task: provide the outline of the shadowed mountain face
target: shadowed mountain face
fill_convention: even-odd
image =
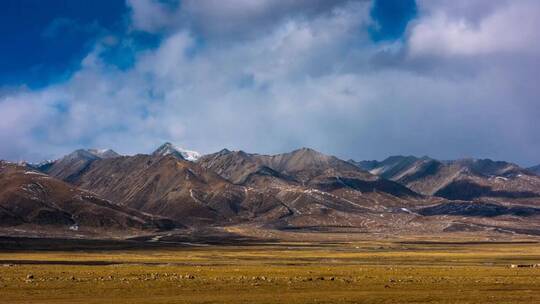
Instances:
[[[255,155],[259,162],[274,170],[293,177],[301,183],[308,183],[315,178],[322,175],[353,176],[366,180],[374,180],[376,177],[366,172],[361,170],[350,164],[333,156],[329,156],[308,148],[303,148],[287,153],[269,156],[270,155]]]
[[[397,177],[395,176],[406,170],[420,160],[413,156],[392,156],[381,162],[375,160],[369,161],[363,161],[357,162],[351,159],[349,162],[364,170],[368,171],[373,174],[378,175],[384,178],[391,179]]]
[[[121,230],[164,229],[182,226],[172,221],[146,215],[132,209],[122,207],[101,198],[92,193],[78,189],[66,183],[39,172],[20,166],[0,161],[0,226],[36,225],[46,227],[54,227],[72,231],[110,230],[123,231]]]
[[[398,156],[393,156],[381,162],[374,161],[360,162],[353,162],[358,166],[368,169],[370,172],[400,183],[419,193],[438,196],[450,199],[463,200],[469,200],[483,197],[504,198],[540,198],[540,178],[514,164],[486,159],[467,159],[444,162],[425,157],[421,158]]]
[[[101,159],[112,158],[120,156],[121,155],[111,149],[88,149],[87,151],[97,157]]]
[[[250,185],[261,185],[265,182],[276,185],[299,185],[325,191],[331,191],[346,188],[353,189],[364,192],[371,192],[378,191],[399,197],[406,196],[418,196],[414,192],[396,183],[378,177],[360,169],[354,165],[332,156],[325,155],[314,150],[303,148],[289,153],[270,155],[248,154],[242,151],[233,152],[224,150],[217,153],[204,156],[198,161],[200,165],[217,173],[235,184]]]
[[[420,209],[418,213],[425,216],[446,215],[466,216],[483,217],[493,217],[507,215],[525,217],[540,216],[540,208],[536,208],[520,206],[513,206],[509,207],[494,203],[476,202],[449,202]]]
[[[147,213],[170,217],[194,225],[252,222],[271,225],[309,222],[320,225],[340,225],[340,217],[346,223],[351,223],[351,219],[360,214],[385,210],[390,207],[414,206],[425,204],[424,198],[397,183],[383,179],[361,170],[346,162],[331,156],[327,156],[310,149],[302,149],[289,153],[270,156],[223,150],[217,153],[204,156],[196,162],[187,161],[171,155],[138,155],[96,160],[71,183],[91,191],[122,206],[133,208]]]
[[[236,221],[250,217],[279,216],[289,213],[286,207],[273,197],[265,197],[265,193],[261,193],[232,184],[218,175],[194,163],[177,158],[172,155],[161,156],[138,155],[130,157],[122,157],[101,160],[94,162],[86,172],[73,182],[82,188],[90,190],[118,204],[153,214],[165,216],[191,223],[220,223]]]
[[[152,154],[152,155],[157,156],[165,156],[170,155],[178,159],[191,161],[195,161],[201,156],[198,152],[187,150],[179,148],[168,142],[162,145],[155,150]]]
[[[196,162],[201,166],[216,173],[234,184],[245,185],[254,183],[258,179],[263,179],[269,181],[273,181],[277,183],[281,183],[289,181],[294,182],[291,176],[284,175],[260,162],[257,155],[249,154],[242,151],[230,151],[226,149],[216,153],[203,156]]]
[[[537,175],[540,175],[540,165],[539,165],[532,167],[528,168],[528,170]]]
[[[112,158],[120,156],[119,154],[110,149],[106,150],[88,149],[86,150],[80,149],[69,154],[58,160],[36,167],[37,170],[68,182],[75,180],[78,176],[88,168],[91,163],[97,160],[102,159]]]
[[[264,155],[225,150],[189,161],[173,146],[163,145],[151,155],[119,156],[114,154],[105,155],[92,150],[79,150],[55,162],[43,171],[48,171],[50,176],[20,167],[30,172],[22,174],[40,181],[24,181],[28,186],[17,184],[25,200],[13,199],[13,194],[6,200],[0,216],[7,225],[21,225],[25,223],[66,226],[83,225],[90,227],[126,227],[137,229],[175,226],[171,221],[188,225],[195,229],[234,224],[246,224],[275,229],[359,229],[365,232],[398,233],[405,231],[417,233],[452,231],[480,231],[504,226],[504,231],[540,231],[540,225],[530,225],[530,220],[540,217],[531,200],[536,200],[537,177],[513,164],[485,160],[464,160],[443,162],[428,158],[392,157],[382,162],[373,161],[356,163],[348,162],[305,148],[277,155]],[[27,206],[24,212],[13,213],[16,204]],[[50,195],[39,197],[45,205],[36,204],[32,195]],[[46,192],[41,191],[42,181],[49,181]],[[89,216],[88,208],[101,211],[96,215]],[[71,185],[55,180],[55,176],[68,181]],[[69,193],[81,193],[73,198]]]

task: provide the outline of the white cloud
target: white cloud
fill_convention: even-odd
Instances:
[[[153,33],[161,31],[173,25],[177,22],[178,12],[176,8],[157,0],[127,0],[127,6],[131,8],[131,24],[134,29],[141,30]]]
[[[537,54],[540,50],[540,18],[540,6],[538,1],[518,0],[500,4],[487,15],[482,17],[478,20],[472,20],[463,15],[453,15],[452,7],[438,6],[427,12],[429,16],[419,20],[412,28],[409,42],[411,53],[415,55],[432,54],[446,56],[462,55],[466,56],[475,55],[483,55],[497,53],[522,53]]]
[[[83,61],[81,70],[65,83],[31,92],[7,93],[0,97],[0,141],[11,144],[0,146],[0,158],[30,158],[49,157],[48,151],[57,155],[81,146],[113,148],[123,153],[148,152],[163,141],[171,141],[182,146],[206,152],[216,151],[224,147],[264,153],[281,152],[301,146],[309,146],[344,157],[381,158],[390,154],[426,154],[442,158],[481,156],[530,162],[540,149],[540,136],[535,128],[540,111],[535,109],[540,91],[535,81],[540,76],[533,55],[523,56],[522,46],[504,49],[512,58],[497,57],[501,46],[473,41],[466,46],[455,46],[451,51],[434,49],[427,37],[415,42],[425,24],[436,24],[442,36],[459,20],[455,12],[441,6],[430,7],[411,29],[410,39],[403,42],[411,57],[428,59],[421,63],[433,67],[429,72],[416,67],[409,57],[401,58],[402,42],[374,44],[370,41],[366,26],[370,24],[369,3],[346,3],[320,14],[287,17],[263,29],[264,34],[231,41],[226,44],[209,39],[204,47],[197,44],[197,33],[192,27],[146,20],[169,12],[152,13],[133,24],[150,30],[168,26],[168,33],[158,48],[138,54],[133,67],[123,71],[105,63],[99,55],[105,45],[99,45]],[[465,34],[492,37],[495,19],[510,27],[503,33],[516,32],[516,25],[508,24],[512,11],[501,11],[504,6],[496,6],[489,15],[475,14],[476,19],[467,18]],[[454,55],[481,54],[497,48],[482,59],[464,63],[453,59]],[[447,71],[462,64],[473,73],[452,74]],[[377,56],[391,56],[389,62],[378,66]],[[446,61],[429,61],[430,56],[442,54]],[[450,37],[440,40],[445,44],[456,43]],[[38,153],[29,153],[31,147],[39,147]],[[56,106],[60,102],[67,108],[59,111]],[[445,12],[441,20],[436,19],[441,11]]]
[[[127,4],[131,9],[132,28],[153,33],[163,31],[169,32],[184,28],[188,26],[197,33],[214,39],[229,40],[252,38],[264,33],[271,32],[273,26],[289,18],[301,16],[306,17],[311,17],[321,14],[325,14],[337,7],[352,0],[335,0],[331,1],[323,0],[229,0],[225,1],[217,0],[182,0],[175,5],[157,0],[128,0]]]

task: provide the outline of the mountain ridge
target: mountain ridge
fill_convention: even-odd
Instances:
[[[48,169],[46,177],[63,179],[75,191],[85,191],[120,208],[160,218],[165,218],[192,228],[237,225],[249,225],[280,230],[320,228],[317,229],[359,229],[372,233],[398,233],[402,231],[432,232],[465,229],[489,229],[503,225],[508,230],[533,231],[523,226],[539,217],[540,196],[535,190],[538,184],[538,177],[514,164],[487,160],[466,159],[451,161],[439,161],[428,157],[394,156],[380,162],[376,161],[361,162],[347,161],[307,148],[301,148],[285,153],[269,155],[223,149],[215,153],[204,155],[191,162],[167,150],[171,145],[164,144],[151,154],[105,157],[92,150],[79,149],[67,155]]]
[[[538,166],[529,167],[528,170],[536,174],[536,175],[540,175],[540,165],[536,165]]]
[[[507,198],[523,198],[540,196],[540,178],[532,174],[526,169],[522,168],[515,164],[502,161],[495,161],[488,159],[481,159],[467,158],[449,161],[441,161],[427,157],[420,158],[412,156],[393,156],[381,161],[351,162],[356,165],[370,170],[370,172],[400,183],[422,194],[439,196],[450,199],[456,199],[469,200],[484,197]]]
[[[416,196],[414,192],[390,181],[382,180],[378,177],[360,169],[345,161],[333,156],[326,155],[309,148],[302,148],[286,153],[273,155],[251,154],[242,151],[226,152],[220,152],[203,156],[198,163],[207,168],[214,171],[234,183],[244,184],[247,176],[256,177],[258,172],[264,172],[273,177],[271,182],[282,183],[283,181],[292,182],[298,185],[309,186],[319,189],[331,187],[339,188],[346,187],[362,189],[362,191],[371,191],[378,189],[392,190],[391,194]]]
[[[110,149],[98,150],[100,149],[77,149],[69,154],[56,160],[33,168],[45,173],[49,174],[55,177],[68,182],[74,179],[88,168],[89,165],[96,160],[110,158],[118,157],[121,155]]]
[[[162,156],[171,155],[177,158],[186,160],[191,161],[195,161],[202,156],[201,154],[195,151],[187,150],[176,146],[169,142],[166,142],[157,148],[152,154],[156,156]]]
[[[141,213],[133,209],[123,208],[88,191],[82,190],[50,176],[26,167],[0,161],[0,210],[1,226],[13,226],[36,225],[46,227],[55,227],[69,233],[79,233],[110,230],[120,231],[125,230],[168,229],[183,226],[177,222],[171,221],[165,218],[160,218]]]

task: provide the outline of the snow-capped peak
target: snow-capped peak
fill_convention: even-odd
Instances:
[[[87,151],[93,155],[98,157],[101,158],[111,158],[120,156],[118,153],[111,149],[88,149]]]
[[[56,161],[54,160],[42,160],[44,161],[37,162],[33,162],[19,161],[18,164],[23,165],[27,165],[31,167],[36,167],[45,166],[50,164]]]
[[[183,149],[172,144],[167,142],[161,146],[153,152],[153,155],[158,155],[163,156],[168,155],[172,155],[176,157],[190,161],[195,161],[200,158],[201,154],[195,151]]]

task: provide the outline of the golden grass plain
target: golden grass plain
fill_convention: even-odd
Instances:
[[[379,241],[340,243],[308,243],[296,242],[233,246],[197,246],[163,249],[88,251],[42,251],[0,252],[0,303],[266,303],[540,303],[540,268],[509,268],[510,264],[540,264],[540,244],[536,242],[492,243],[415,243]]]

